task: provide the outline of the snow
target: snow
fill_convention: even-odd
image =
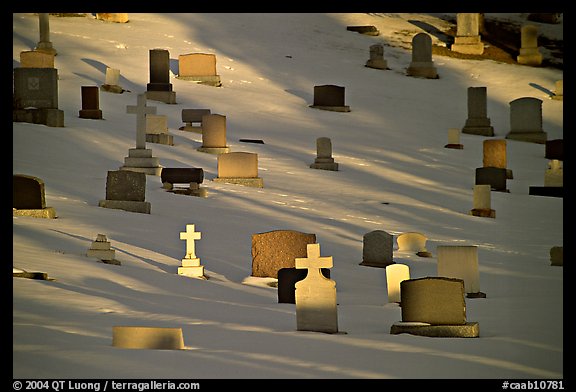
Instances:
[[[422,29],[409,20],[420,20],[444,30],[450,25],[436,14],[130,14],[127,24],[106,23],[91,17],[50,17],[51,39],[58,53],[54,61],[59,74],[59,107],[66,113],[64,128],[13,122],[13,172],[37,176],[46,183],[46,205],[56,208],[57,220],[13,216],[13,270],[46,272],[52,281],[13,278],[13,378],[160,378],[164,379],[323,378],[404,378],[481,379],[563,378],[563,268],[550,266],[549,248],[563,245],[563,199],[528,195],[529,186],[542,186],[547,163],[543,145],[507,139],[508,166],[515,178],[508,181],[509,193],[491,192],[496,219],[471,216],[474,169],[482,166],[482,143],[487,137],[462,134],[463,150],[445,149],[448,128],[462,128],[467,116],[467,87],[487,86],[488,113],[498,139],[509,131],[509,101],[526,96],[542,99],[543,126],[549,140],[563,138],[563,104],[546,95],[563,76],[562,70],[434,56],[440,79],[430,80],[404,76],[411,59],[409,40]],[[409,265],[411,277],[436,276],[437,245],[478,245],[481,291],[488,295],[486,299],[466,299],[467,320],[480,322],[479,339],[431,338],[389,333],[392,324],[402,319],[399,305],[387,301],[385,269],[360,266],[363,234],[380,229],[395,235],[415,230],[428,236],[427,248],[435,257],[425,258],[395,250],[394,261]],[[135,143],[135,117],[125,113],[149,82],[148,51],[153,48],[169,49],[177,105],[148,101],[161,114],[167,115],[175,146],[147,143],[163,167],[203,167],[208,198],[170,194],[163,189],[159,177],[147,176],[146,198],[151,204],[151,215],[97,207],[104,197],[107,171],[118,169]],[[323,256],[333,256],[332,278],[337,286],[339,335],[296,331],[295,305],[277,302],[277,292],[267,279],[251,278],[251,235],[279,228],[315,233]],[[201,144],[201,135],[180,131],[182,108],[208,108],[227,117],[227,138],[232,151],[258,152],[263,189],[214,182],[217,156],[196,151]],[[134,350],[111,347],[113,325],[182,327],[186,350]],[[215,53],[223,87],[215,88],[176,79],[178,55],[193,52]],[[119,68],[125,94],[99,93],[104,120],[79,119],[80,86],[104,84],[105,67]],[[191,223],[203,234],[194,246],[209,280],[190,279],[176,274],[186,247],[178,235]],[[13,65],[18,67],[20,51],[33,49],[38,40],[38,18],[33,14],[13,14]],[[313,86],[325,84],[345,86],[349,114],[312,109]],[[339,172],[309,169],[316,155],[316,137],[330,136]],[[122,265],[108,265],[85,255],[98,233],[106,234]],[[383,43],[390,71],[363,67],[373,43]],[[375,25],[382,34],[374,38],[345,30],[347,25]],[[545,26],[552,36],[562,38],[562,24]],[[241,138],[263,139],[265,144],[240,143]],[[527,14],[513,14],[511,22]]]

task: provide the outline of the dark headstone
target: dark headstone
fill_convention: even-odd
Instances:
[[[38,109],[58,109],[58,73],[56,68],[14,68],[14,104],[16,109],[23,109],[31,107]]]
[[[323,85],[319,86],[314,86],[314,106],[330,106],[334,107],[341,106],[345,106],[345,88],[340,86],[332,85]]]
[[[507,172],[506,168],[486,167],[476,168],[475,174],[475,185],[490,185],[492,190],[498,191],[507,192],[506,186]]]
[[[149,63],[150,83],[147,84],[147,91],[172,91],[172,85],[170,82],[169,76],[170,66],[169,51],[164,49],[151,49],[149,52]]]
[[[553,186],[530,186],[529,189],[529,195],[543,196],[552,197],[560,197],[562,198],[564,194],[563,189],[563,187]]]
[[[195,123],[202,122],[202,118],[204,115],[211,114],[211,110],[209,109],[182,109],[181,115],[182,117],[182,121],[188,123]]]
[[[39,178],[27,175],[15,174],[13,177],[13,208],[20,209],[41,209],[46,208],[45,199],[45,186],[43,181]]]
[[[190,183],[194,182],[199,184],[203,182],[204,177],[204,173],[202,168],[171,168],[163,167],[161,173],[161,179],[162,183],[167,183],[171,184],[180,183],[178,184],[186,183]]]
[[[106,200],[135,201],[145,202],[146,180],[146,174],[144,173],[125,170],[120,170],[116,171],[108,171],[106,186]]]
[[[557,139],[553,140],[546,141],[545,148],[545,158],[552,160],[553,159],[563,161],[563,139]]]
[[[79,117],[87,119],[102,119],[102,112],[99,108],[99,90],[98,86],[81,86],[82,109],[79,112]]]
[[[316,235],[289,230],[276,230],[271,232],[260,233],[252,235],[252,271],[251,276],[258,277],[268,277],[277,278],[278,271],[282,268],[291,268],[295,267],[295,258],[307,258],[307,244],[311,244],[316,243]]]
[[[265,144],[263,140],[261,139],[239,139],[240,142],[248,143],[261,144]]]
[[[281,268],[278,272],[278,303],[291,303],[295,304],[295,283],[304,279],[307,275],[308,271],[307,269],[285,268]],[[330,268],[321,268],[322,275],[329,279],[330,277]]]

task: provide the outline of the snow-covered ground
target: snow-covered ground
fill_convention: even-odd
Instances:
[[[549,140],[563,138],[563,103],[546,95],[563,76],[562,70],[434,56],[440,79],[430,80],[404,76],[412,57],[407,44],[421,29],[415,19],[446,29],[450,23],[431,14],[132,14],[127,24],[106,23],[91,17],[50,17],[51,39],[58,53],[54,62],[59,74],[59,107],[65,112],[65,128],[13,122],[13,172],[41,177],[46,184],[46,205],[56,208],[57,220],[13,217],[13,268],[46,272],[52,281],[13,278],[13,378],[399,378],[563,378],[563,268],[550,266],[549,248],[563,245],[563,199],[528,195],[528,186],[542,186],[547,165],[543,145],[507,140],[508,167],[515,177],[508,182],[509,193],[491,192],[496,219],[470,216],[475,169],[482,166],[482,143],[487,137],[462,134],[463,150],[446,149],[448,128],[462,128],[467,116],[467,87],[487,86],[488,113],[498,139],[509,131],[509,101],[526,96],[542,99],[543,126]],[[395,250],[394,260],[409,265],[412,278],[435,276],[437,245],[478,245],[481,288],[487,299],[466,299],[467,320],[480,322],[479,339],[434,338],[389,334],[391,325],[402,318],[399,305],[387,302],[385,269],[360,266],[363,234],[380,229],[395,235],[413,230],[424,233],[434,258],[424,258]],[[173,74],[177,74],[177,55],[196,52],[215,53],[223,87],[217,88],[171,78],[178,104],[147,101],[168,117],[175,146],[147,143],[163,167],[203,167],[207,199],[166,193],[158,176],[147,176],[146,200],[153,206],[149,215],[97,207],[105,192],[107,170],[117,170],[135,143],[135,117],[125,113],[149,82],[148,55],[151,48],[169,49]],[[251,234],[279,229],[316,233],[322,256],[333,256],[331,275],[337,288],[339,335],[296,331],[295,305],[277,302],[277,290],[248,277],[251,272]],[[202,136],[178,130],[183,108],[208,108],[227,117],[227,138],[232,151],[258,152],[263,189],[216,183],[216,156],[198,152]],[[113,325],[181,327],[187,350],[134,350],[111,347]],[[104,120],[80,119],[80,86],[103,84],[106,66],[120,69],[124,94],[99,93]],[[198,280],[177,275],[186,244],[178,238],[188,223],[202,233],[195,250],[210,279]],[[33,14],[13,14],[13,64],[18,67],[20,51],[33,49],[38,41],[38,17]],[[344,85],[349,114],[311,109],[314,85]],[[339,172],[309,169],[316,155],[316,137],[330,137]],[[98,233],[106,234],[122,266],[104,264],[85,255]],[[390,70],[382,71],[364,67],[373,43],[383,43]],[[346,25],[375,25],[381,34],[373,38],[346,30]],[[540,25],[555,38],[562,38],[562,25]],[[239,138],[263,139],[265,144],[240,143]],[[510,21],[528,14],[513,14]]]

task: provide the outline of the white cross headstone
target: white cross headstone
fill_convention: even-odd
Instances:
[[[195,224],[187,224],[186,227],[186,232],[180,232],[180,240],[186,240],[186,254],[185,259],[196,259],[195,250],[195,240],[199,240],[201,237],[201,232],[195,232]]]
[[[204,266],[200,265],[200,259],[196,257],[195,250],[195,240],[199,240],[201,237],[201,232],[195,232],[195,224],[186,224],[186,232],[180,232],[180,239],[186,241],[186,254],[182,261],[182,266],[178,268],[178,274],[190,277],[196,278],[207,279],[204,275]]]
[[[332,257],[320,257],[320,245],[316,243],[314,244],[307,244],[307,258],[295,258],[295,267],[298,269],[308,269],[308,273],[305,279],[298,281],[295,285],[296,290],[295,295],[297,326],[297,330],[302,331],[311,331],[331,333],[338,333],[336,293],[336,283],[332,280],[325,277],[321,272],[321,268],[331,268],[333,265]]]
[[[145,94],[139,94],[137,100],[137,106],[131,105],[127,105],[127,114],[136,114],[136,125],[137,129],[136,144],[137,149],[146,149],[146,114],[156,114],[156,107],[150,107],[146,106],[147,99]]]

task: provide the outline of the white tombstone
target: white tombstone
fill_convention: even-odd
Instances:
[[[398,251],[402,252],[406,251],[413,252],[417,255],[423,257],[432,257],[431,253],[427,251],[426,246],[427,237],[421,233],[417,232],[406,232],[397,236]]]
[[[402,264],[393,264],[389,265],[385,268],[386,274],[388,297],[388,302],[391,303],[393,302],[400,303],[401,301],[400,283],[405,280],[411,279],[410,278],[409,266]]]
[[[297,331],[310,331],[330,333],[337,333],[338,329],[336,291],[336,282],[325,277],[321,272],[321,268],[331,268],[333,265],[332,257],[320,257],[320,245],[316,243],[314,244],[307,244],[307,258],[295,258],[295,268],[308,270],[306,278],[300,281],[295,284],[295,296],[297,327]]]
[[[120,70],[118,69],[107,67],[105,77],[105,83],[99,88],[103,91],[114,93],[122,93],[125,91],[119,84]]]
[[[521,46],[517,58],[517,62],[520,64],[532,66],[540,66],[542,63],[543,57],[538,48],[538,28],[536,25],[528,24],[521,27]]]
[[[491,207],[491,185],[487,184],[473,185],[473,207],[469,214],[474,216],[495,218],[495,211]]]
[[[449,128],[448,131],[448,142],[444,147],[444,148],[457,149],[463,149],[463,145],[460,142],[460,136],[461,132],[460,129],[456,128]]]
[[[478,260],[478,246],[454,245],[439,245],[437,248],[437,275],[440,277],[463,279],[467,298],[485,298],[486,294],[480,291]]]
[[[98,234],[96,239],[91,245],[87,252],[87,256],[91,257],[95,257],[99,259],[103,262],[107,264],[111,264],[120,265],[119,261],[115,260],[115,250],[111,248],[111,244],[107,239],[106,235],[102,234]]]
[[[426,33],[417,33],[412,40],[412,60],[406,71],[407,76],[435,79],[439,77],[432,59],[432,41],[430,36]]]
[[[180,239],[186,241],[186,254],[182,261],[182,266],[178,268],[178,274],[189,277],[205,279],[204,272],[204,266],[200,265],[200,259],[196,257],[195,248],[195,240],[201,239],[201,233],[195,231],[195,224],[186,224],[186,232],[180,232]]]
[[[484,51],[484,45],[481,41],[481,38],[479,33],[480,13],[457,13],[457,33],[454,42],[451,47],[451,51],[466,54],[482,55]]]
[[[146,114],[146,142],[156,143],[168,145],[173,145],[173,135],[169,134],[168,127],[168,118],[166,115]]]

